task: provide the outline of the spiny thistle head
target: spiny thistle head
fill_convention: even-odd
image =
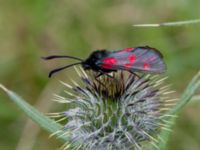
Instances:
[[[148,143],[150,143],[157,148],[157,143],[161,140],[158,134],[162,128],[167,130],[165,117],[169,117],[165,114],[173,104],[170,103],[174,100],[167,100],[169,99],[165,96],[170,93],[167,86],[162,87],[162,84],[165,78],[161,79],[158,75],[153,75],[135,74],[124,72],[120,72],[109,75],[104,75],[95,79],[95,73],[86,74],[82,69],[76,69],[80,77],[83,82],[82,86],[73,81],[73,85],[62,83],[72,90],[72,92],[66,92],[73,98],[68,98],[56,95],[56,100],[62,103],[67,103],[69,109],[63,112],[53,114],[56,116],[67,120],[63,128],[62,132],[69,136],[70,142],[66,143],[63,148],[66,148],[70,145],[74,145],[74,149],[103,150],[108,150],[112,149],[119,150],[140,149]]]

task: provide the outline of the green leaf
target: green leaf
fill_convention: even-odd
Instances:
[[[200,71],[196,74],[198,75],[195,75],[189,84],[181,97],[181,98],[177,103],[173,109],[170,109],[172,110],[168,112],[170,113],[168,114],[173,115],[180,111],[191,99],[200,87]]]
[[[196,104],[200,104],[200,95],[196,95],[195,97],[194,95],[190,101],[190,103],[191,105]]]
[[[67,136],[62,136],[63,133],[62,132],[58,132],[63,126],[51,119],[46,116],[33,107],[15,93],[7,89],[7,88],[0,84],[0,88],[3,89],[13,102],[23,110],[28,116],[29,117],[36,123],[41,127],[52,134],[53,134],[58,137],[58,138],[67,142],[68,140]]]
[[[197,91],[198,89],[199,91],[200,85],[200,72],[198,72],[197,75],[196,74],[188,85],[180,99],[177,103],[174,108],[173,107],[169,113],[169,115],[175,115],[190,101],[193,96]],[[161,150],[165,150],[166,148],[167,143],[171,134],[170,132],[166,131],[162,131],[160,136],[162,136],[160,137],[164,140],[164,144],[163,142],[159,147]],[[171,129],[173,128],[173,124],[175,124],[176,120],[175,118],[174,118],[169,121],[172,123],[169,128]]]
[[[171,109],[171,111],[169,111],[168,115],[175,115],[182,110],[183,107],[191,100],[194,95],[200,88],[200,70],[193,78],[188,85],[180,99],[177,103],[174,108]],[[148,147],[147,150],[155,150],[157,149],[162,150],[166,150],[167,148],[167,144],[169,140],[171,133],[171,132],[164,130],[162,130],[160,134],[160,138],[162,139],[162,142],[159,143],[158,148],[156,148],[152,146]],[[172,130],[174,123],[175,125],[176,119],[175,117],[174,117],[167,120],[171,123],[167,125],[169,126],[168,129],[171,130]]]

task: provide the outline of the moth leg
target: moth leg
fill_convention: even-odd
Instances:
[[[104,83],[103,83],[97,78],[94,79],[98,82],[98,83],[104,87],[106,87]]]
[[[106,76],[110,78],[115,79],[114,77],[109,74],[105,73]]]
[[[114,77],[106,73],[102,72],[101,72],[95,76],[95,78],[99,78],[100,76],[105,75],[109,77],[110,78],[114,79]]]
[[[118,82],[118,80],[114,77],[109,74],[102,71],[99,71],[99,73],[96,77],[95,75],[95,79],[100,83],[101,82],[103,86],[103,83],[99,80],[96,79],[103,75],[105,75],[110,78]]]
[[[130,70],[129,72],[134,75],[134,76],[139,78],[139,75],[136,73]]]
[[[104,74],[105,73],[101,72],[95,76],[95,79],[98,78]]]
[[[103,75],[105,74],[102,72],[101,72],[95,76],[95,80],[101,85],[105,87],[106,87],[104,83],[101,82],[98,78]]]
[[[107,73],[104,73],[106,76],[116,81],[117,82],[119,81],[114,77]]]

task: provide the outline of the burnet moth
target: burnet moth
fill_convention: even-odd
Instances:
[[[149,47],[150,46],[146,46],[142,47],[128,48],[121,50],[116,51],[98,50],[92,52],[88,58],[86,60],[71,56],[63,56],[55,55],[44,57],[43,58],[43,59],[48,60],[58,58],[68,58],[73,59],[78,61],[79,62],[75,63],[59,68],[57,68],[53,70],[49,73],[49,77],[50,77],[55,73],[64,69],[77,65],[81,64],[85,71],[86,70],[92,70],[99,73],[97,76],[98,77],[104,74],[108,75],[108,73],[113,72],[120,70],[124,70],[128,71],[132,73],[136,72],[151,73],[151,74],[164,73],[166,70],[166,66],[163,60],[163,56],[157,49]]]

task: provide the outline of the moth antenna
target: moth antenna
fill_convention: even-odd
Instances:
[[[81,64],[83,62],[79,62],[77,63],[72,64],[59,68],[57,68],[53,70],[49,73],[49,78],[55,73],[67,68],[71,67],[75,65]]]
[[[71,56],[63,55],[49,55],[51,56],[43,57],[42,58],[42,59],[47,60],[59,58],[69,58],[81,61],[83,61],[83,59]]]

